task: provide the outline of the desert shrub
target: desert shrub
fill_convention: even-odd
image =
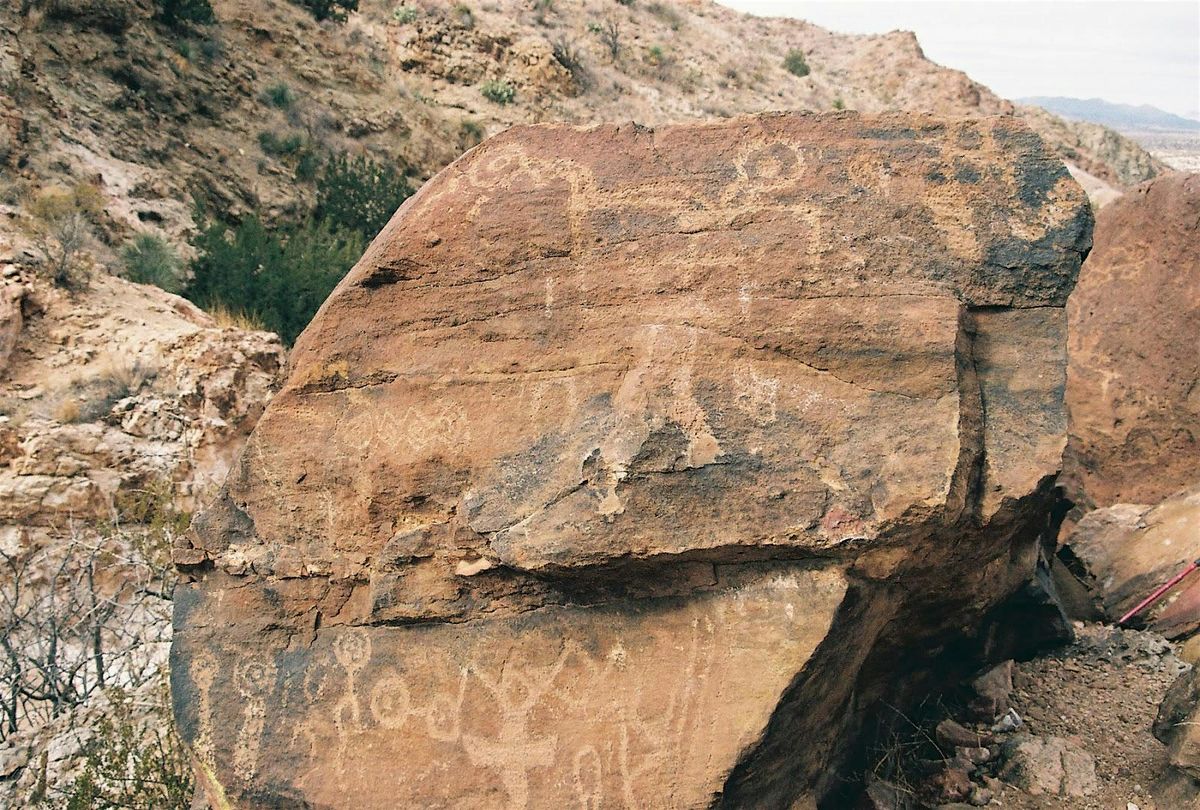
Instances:
[[[511,103],[515,97],[515,88],[511,83],[505,80],[490,80],[483,83],[480,89],[483,96],[492,102],[503,105]]]
[[[296,155],[294,174],[296,180],[303,182],[312,182],[316,177],[321,165],[321,154],[311,146],[307,146],[299,151]]]
[[[280,81],[266,88],[262,95],[262,100],[269,105],[276,108],[286,110],[292,107],[295,101],[295,94],[287,83]]]
[[[579,50],[575,46],[574,42],[564,37],[560,37],[552,43],[552,52],[555,60],[569,72],[575,84],[583,88],[586,84],[586,73]]]
[[[190,757],[174,726],[167,686],[165,682],[157,692],[154,704],[148,712],[124,690],[110,690],[107,703],[108,711],[96,722],[91,740],[85,745],[82,771],[60,796],[34,797],[33,806],[44,804],[74,810],[184,810],[190,807],[195,787]]]
[[[157,18],[169,27],[180,28],[190,24],[209,24],[217,21],[209,0],[155,0]]]
[[[92,219],[97,216],[101,208],[101,199],[98,190],[89,184],[82,183],[71,187],[53,187],[42,190],[27,200],[25,206],[29,216],[29,234],[41,257],[42,272],[55,283],[66,288],[75,288],[86,282],[85,254],[92,237]]]
[[[194,242],[198,255],[191,265],[192,278],[183,294],[207,310],[220,306],[255,320],[291,344],[307,324],[320,305],[361,254],[365,241],[361,230],[336,226],[332,221],[312,219],[298,225],[269,230],[258,216],[248,216],[234,229],[220,222],[205,225]]]
[[[344,21],[348,13],[358,9],[358,0],[291,0],[295,4],[307,9],[317,21],[331,20],[339,22]]]
[[[810,68],[806,61],[803,51],[796,49],[789,50],[784,59],[784,68],[789,72],[798,77],[803,77],[809,75]]]
[[[265,154],[275,157],[286,157],[298,154],[304,145],[304,137],[298,133],[288,133],[282,136],[273,131],[265,130],[258,134],[258,140],[260,147]]]
[[[474,14],[470,7],[463,3],[459,3],[452,9],[451,14],[453,20],[460,26],[467,29],[473,29],[475,24]]]
[[[170,635],[171,598],[177,577],[170,561],[170,549],[183,518],[162,518],[157,526],[124,524],[115,519],[111,525],[73,526],[68,541],[30,552],[0,553],[0,741],[12,734],[39,727],[88,700],[96,691],[113,688],[136,688],[152,682],[159,674]]]
[[[619,24],[615,19],[609,18],[602,22],[592,22],[587,25],[588,31],[596,35],[600,40],[614,62],[618,60],[621,50],[621,33]]]
[[[538,25],[543,25],[547,24],[547,15],[555,12],[554,0],[533,0],[533,12],[534,20]]]
[[[394,8],[392,16],[394,20],[401,24],[409,24],[415,22],[420,15],[419,9],[413,6],[402,4]]]
[[[317,184],[317,203],[314,216],[336,228],[357,230],[370,240],[383,228],[400,205],[413,191],[406,178],[391,165],[377,162],[365,156],[352,157],[344,153],[329,159]]]
[[[127,279],[138,283],[153,284],[169,292],[178,293],[182,287],[181,273],[182,263],[178,255],[168,242],[155,234],[139,234],[123,249],[121,254]]]
[[[833,100],[832,105],[833,109],[838,110],[842,110],[845,108],[845,104],[842,98],[837,97]]]
[[[464,150],[471,148],[481,142],[482,142],[485,136],[485,130],[479,123],[465,118],[460,124],[459,133],[460,144]]]
[[[646,5],[646,10],[667,24],[673,30],[678,30],[684,25],[684,18],[677,9],[670,4],[665,2],[652,2]]]

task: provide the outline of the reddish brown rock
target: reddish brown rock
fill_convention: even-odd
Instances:
[[[866,718],[884,699],[903,702],[934,670],[933,648],[980,626],[985,613],[1027,578],[1064,440],[1065,302],[1090,239],[1090,213],[1079,188],[1030,131],[1011,119],[947,122],[919,115],[766,116],[668,128],[539,126],[513,129],[465,155],[409,200],[297,341],[290,380],[265,413],[223,491],[175,553],[194,580],[178,589],[172,677],[177,716],[214,806],[392,807],[397,806],[808,806],[835,785],[837,768]]]
[[[1063,472],[1067,493],[1083,510],[1120,503],[1154,504],[1197,480],[1197,463],[1200,459],[1200,246],[1200,175],[1170,174],[1141,185],[1097,215],[1095,247],[1082,270],[1079,283],[1069,302],[1069,366],[1067,396],[1071,425]]]

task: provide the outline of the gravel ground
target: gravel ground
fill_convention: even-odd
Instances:
[[[1152,796],[1152,788],[1168,771],[1165,747],[1154,738],[1150,730],[1166,688],[1189,666],[1176,656],[1174,646],[1157,635],[1101,625],[1077,626],[1077,642],[1015,666],[1012,703],[1025,721],[1027,731],[1035,735],[1074,738],[1095,760],[1099,791],[1083,798],[1033,797],[1007,784],[993,799],[991,805],[1012,808],[1061,808],[1065,810],[1128,810],[1131,803],[1141,810],[1179,810],[1179,797],[1168,800]]]

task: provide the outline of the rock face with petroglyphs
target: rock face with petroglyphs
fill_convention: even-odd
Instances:
[[[536,126],[515,128],[466,154],[407,202],[297,342],[290,379],[264,415],[224,489],[175,553],[192,580],[177,590],[173,677],[176,712],[213,806],[417,807],[805,806],[828,795],[865,722],[883,698],[900,702],[929,685],[940,648],[986,626],[990,609],[1028,577],[1064,439],[1065,301],[1090,242],[1090,213],[1080,189],[1031,132],[1011,118],[948,122],[919,115],[771,115],[665,128]]]
[[[1067,494],[1084,510],[1121,503],[1154,504],[1199,480],[1200,440],[1200,249],[1200,175],[1177,173],[1144,183],[1098,215],[1096,248],[1082,270],[1078,289],[1070,301],[1070,363],[1067,393],[1071,426],[1064,468]]]

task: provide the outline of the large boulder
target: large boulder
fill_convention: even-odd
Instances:
[[[829,792],[865,718],[884,700],[900,705],[939,675],[937,653],[984,625],[984,616],[1029,577],[1065,438],[1065,302],[1090,241],[1090,212],[1081,190],[1029,130],[1011,118],[949,122],[918,115],[769,115],[668,128],[535,126],[512,129],[462,156],[404,205],[295,345],[290,378],[261,419],[223,491],[175,551],[191,580],[177,589],[172,671],[176,715],[213,806],[357,807],[806,806]]]
[[[1096,219],[1096,245],[1087,260],[1069,304],[1069,366],[1067,396],[1071,427],[1063,474],[1068,495],[1083,511],[1119,503],[1154,504],[1198,480],[1197,461],[1200,457],[1200,241],[1200,175],[1169,174],[1143,184],[1103,210]]]

